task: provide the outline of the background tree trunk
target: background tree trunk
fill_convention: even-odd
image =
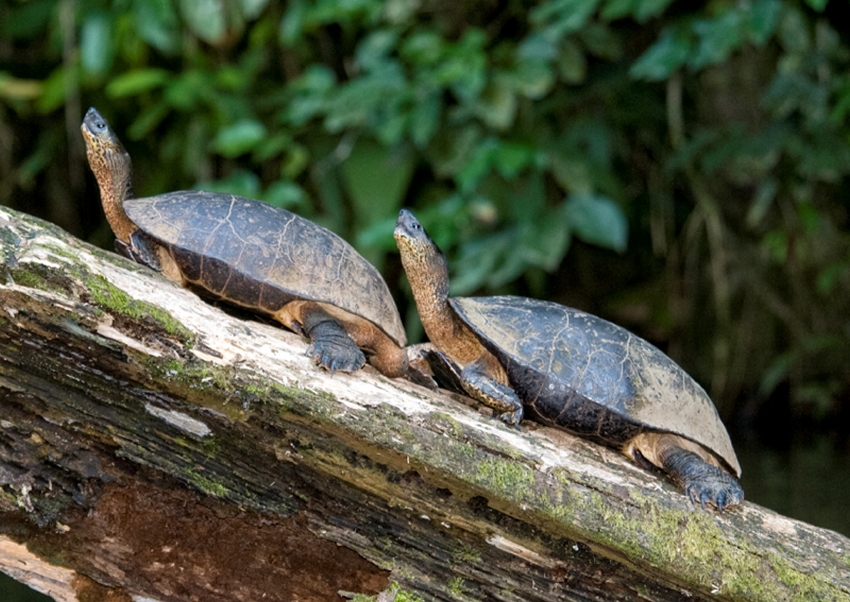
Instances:
[[[721,514],[696,508],[664,477],[638,468],[615,452],[527,421],[518,432],[483,414],[470,400],[379,376],[370,367],[354,375],[321,373],[304,355],[305,342],[276,326],[222,311],[141,266],[81,242],[50,225],[0,207],[0,569],[59,600],[266,600],[324,601],[362,595],[393,599],[530,601],[727,599],[732,600],[850,599],[850,541],[836,533],[792,520],[749,503]]]

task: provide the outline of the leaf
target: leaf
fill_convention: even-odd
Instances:
[[[521,60],[548,61],[554,59],[558,51],[558,46],[555,39],[555,36],[550,33],[538,31],[528,36],[517,46],[516,53],[517,58]]]
[[[192,32],[198,37],[208,43],[215,45],[221,41],[226,31],[223,0],[180,0],[181,13]]]
[[[278,35],[279,42],[285,47],[292,47],[301,37],[304,27],[306,8],[304,0],[294,0],[289,2],[285,14],[281,20]]]
[[[503,266],[501,271],[504,275],[504,258],[514,246],[515,234],[511,229],[461,243],[458,260],[453,263],[453,275],[450,285],[450,294],[454,296],[468,294],[481,288],[492,276],[501,262]]]
[[[548,24],[558,32],[558,36],[577,31],[585,26],[590,16],[595,10],[600,0],[550,0],[532,9],[529,15],[530,22],[534,24]]]
[[[699,39],[694,55],[690,58],[689,63],[692,68],[697,69],[722,62],[735,50],[740,46],[742,41],[741,15],[736,9],[728,9],[719,16],[712,19],[696,21],[693,28]]]
[[[549,63],[544,61],[534,61],[528,60],[520,63],[510,74],[511,82],[513,87],[517,92],[526,97],[532,99],[539,99],[546,95],[553,87],[555,80],[553,70]]]
[[[626,17],[634,14],[641,0],[608,0],[601,9],[600,14],[601,18],[606,21],[610,21]]]
[[[179,21],[173,5],[169,0],[134,0],[133,5],[133,24],[139,36],[152,46],[165,54],[171,55],[179,51],[181,42]]]
[[[584,54],[577,44],[569,40],[564,40],[558,55],[557,65],[562,80],[568,83],[575,84],[583,82],[586,76],[587,68],[587,62]]]
[[[766,43],[776,30],[782,10],[782,4],[780,0],[756,0],[752,4],[745,24],[748,34],[748,39],[758,46]]]
[[[229,176],[221,180],[199,182],[195,187],[195,189],[224,194],[231,194],[248,198],[257,198],[260,194],[260,184],[259,179],[254,173],[243,170],[236,170]]]
[[[76,71],[72,69],[68,69],[64,67],[58,67],[52,72],[43,83],[42,88],[42,93],[37,102],[39,110],[44,113],[48,113],[58,108],[65,102],[67,79],[72,78],[77,76]]]
[[[432,139],[440,124],[440,117],[442,109],[442,104],[441,95],[436,92],[432,92],[423,99],[417,102],[414,107],[411,115],[410,134],[414,144],[419,148],[424,148]]]
[[[165,100],[173,107],[186,111],[193,109],[199,101],[204,95],[208,94],[212,87],[210,80],[211,74],[208,72],[193,69],[184,72],[168,83],[164,93]]]
[[[660,14],[671,4],[672,0],[638,0],[634,14],[635,18],[638,23],[645,23],[647,20]]]
[[[257,18],[268,4],[268,0],[237,0],[239,7],[244,18],[248,20],[253,20]]]
[[[514,178],[523,168],[532,163],[535,157],[535,148],[528,145],[506,142],[501,142],[494,154],[494,163],[498,171],[505,179],[510,180]]]
[[[0,72],[0,98],[12,101],[27,100],[32,100],[37,98],[41,95],[43,88],[42,82],[36,80],[24,79],[18,79],[4,72]]]
[[[590,23],[577,34],[588,53],[607,60],[616,61],[620,60],[623,54],[623,38],[612,30],[606,23]]]
[[[0,27],[0,32],[11,39],[22,40],[31,38],[46,27],[56,11],[56,0],[36,0],[22,3],[15,3],[12,9],[8,3],[4,8],[4,20]]]
[[[779,185],[775,178],[766,178],[758,188],[746,216],[746,222],[747,226],[754,229],[759,226],[773,203],[776,197]]]
[[[407,192],[415,163],[415,156],[402,147],[389,148],[361,139],[352,150],[349,156],[342,165],[342,173],[346,190],[353,203],[356,222],[362,226],[390,217],[395,217]]]
[[[625,251],[627,244],[627,235],[628,227],[626,219],[619,205],[609,198],[598,194],[585,194],[581,195],[572,195],[563,206],[567,222],[571,231],[579,238],[586,242],[620,252]]]
[[[662,80],[667,78],[687,61],[690,50],[691,42],[690,36],[683,28],[677,27],[664,29],[659,40],[644,52],[631,67],[629,73],[633,78],[654,81]]]
[[[220,130],[213,141],[213,148],[220,154],[226,157],[236,157],[250,151],[262,141],[268,132],[265,127],[260,121],[245,119],[236,122]]]
[[[807,5],[813,9],[818,12],[823,12],[828,0],[805,0]]]
[[[555,270],[560,264],[567,250],[570,239],[570,228],[562,212],[550,212],[535,223],[527,222],[522,225],[519,236],[519,246],[517,251],[524,260],[523,271],[529,266],[539,267],[548,272]]]
[[[100,12],[96,12],[87,16],[82,25],[80,35],[80,64],[84,73],[100,77],[104,75],[111,67],[115,51],[112,29],[112,23],[107,14]]]
[[[512,83],[508,77],[495,77],[479,97],[475,105],[474,112],[487,126],[496,130],[505,130],[513,126],[517,108],[517,100]]]
[[[590,172],[587,162],[584,158],[571,156],[561,153],[557,153],[550,156],[552,174],[559,186],[566,192],[578,194],[588,194],[593,189]]]
[[[128,129],[128,135],[130,139],[139,140],[145,138],[153,129],[157,127],[168,114],[171,109],[165,102],[160,102],[142,111]]]
[[[287,181],[279,181],[272,184],[262,196],[263,200],[274,206],[282,208],[289,208],[306,204],[306,194],[302,188],[293,182]]]
[[[149,68],[145,69],[136,69],[122,74],[112,79],[107,86],[105,91],[108,97],[115,99],[139,94],[161,86],[168,82],[170,75],[166,70],[155,68]]]
[[[406,61],[414,64],[426,66],[433,65],[442,59],[445,51],[445,41],[436,31],[430,30],[419,30],[412,33],[402,39],[400,53],[402,58]]]
[[[469,193],[473,191],[483,177],[491,170],[494,156],[499,144],[497,140],[493,138],[488,138],[481,141],[472,152],[472,156],[465,163],[461,164],[461,170],[455,178],[462,193]]]
[[[366,71],[378,69],[383,66],[388,56],[395,48],[398,39],[398,35],[395,31],[387,29],[382,29],[373,32],[366,37],[363,41],[358,44],[355,54],[358,65]]]

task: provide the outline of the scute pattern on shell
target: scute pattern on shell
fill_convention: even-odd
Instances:
[[[195,191],[184,191],[125,201],[124,208],[129,218],[148,236],[170,248],[188,277],[224,299],[246,307],[271,313],[291,298],[314,300],[328,303],[373,322],[402,347],[406,341],[404,330],[390,292],[379,272],[342,238],[305,218],[262,202],[232,195]]]
[[[450,299],[451,306],[472,329],[488,350],[499,358],[508,373],[511,385],[526,405],[540,420],[617,444],[624,442],[646,427],[676,433],[699,443],[719,456],[739,475],[740,467],[727,432],[711,400],[701,386],[670,358],[651,344],[623,328],[601,318],[554,303],[521,297],[498,296]]]

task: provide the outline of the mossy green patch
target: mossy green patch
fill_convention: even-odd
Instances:
[[[463,436],[463,429],[460,423],[452,416],[444,412],[431,412],[429,415],[429,419],[435,424],[445,425],[450,431],[450,432],[456,436]]]
[[[505,494],[514,499],[521,500],[533,497],[534,474],[530,468],[517,462],[495,457],[491,457],[477,464],[475,478],[478,483],[490,490]]]
[[[391,599],[395,602],[424,602],[422,598],[415,593],[411,591],[403,589],[398,583],[394,582],[390,587],[390,591],[393,596]]]
[[[125,292],[111,284],[104,276],[89,274],[84,278],[84,282],[94,303],[99,307],[106,310],[125,315],[135,320],[143,321],[148,320],[153,322],[169,334],[176,337],[185,343],[189,343],[194,340],[194,334],[175,319],[166,311],[159,307],[150,303],[133,299]]]
[[[448,584],[448,588],[452,595],[456,597],[465,597],[465,582],[463,578],[459,576],[455,576]]]
[[[190,483],[204,493],[213,497],[220,498],[227,498],[230,491],[224,486],[192,470],[189,470],[184,473]]]
[[[51,293],[64,295],[69,293],[72,289],[70,281],[64,274],[51,267],[35,263],[19,263],[16,267],[8,270],[8,276],[18,285]]]
[[[462,543],[452,552],[452,558],[455,563],[467,565],[470,564],[480,562],[481,558],[479,550],[472,546]]]

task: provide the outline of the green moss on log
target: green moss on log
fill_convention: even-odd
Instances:
[[[145,322],[152,321],[170,335],[181,340],[185,345],[190,343],[196,338],[194,334],[166,311],[156,305],[143,301],[132,299],[126,292],[111,284],[104,276],[88,274],[84,276],[84,282],[94,304],[103,309],[111,312],[125,315],[134,320]]]

